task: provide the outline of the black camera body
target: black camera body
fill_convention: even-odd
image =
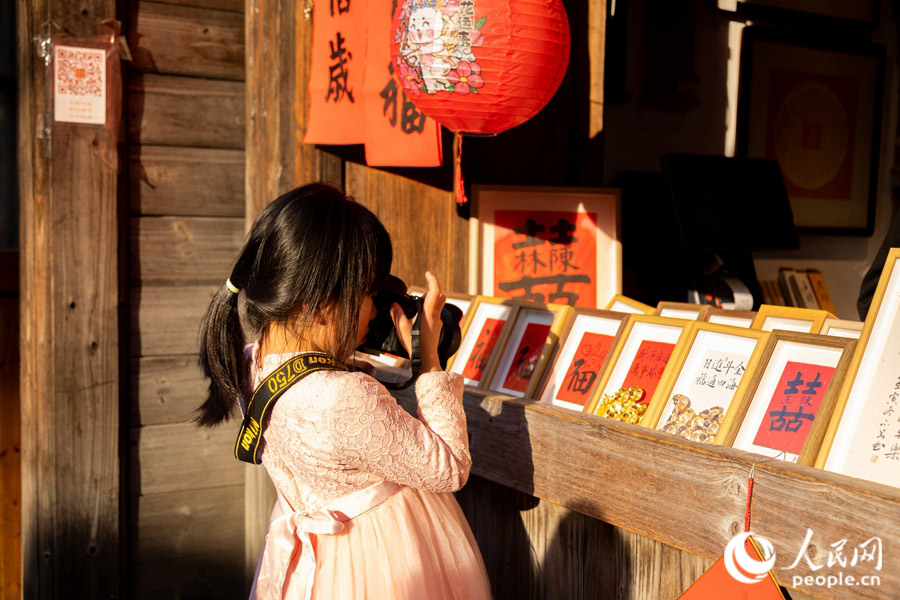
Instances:
[[[422,298],[407,294],[407,286],[403,281],[390,274],[384,285],[373,298],[377,315],[369,322],[369,330],[364,342],[356,349],[361,352],[372,354],[386,353],[415,360],[421,357],[410,357],[401,342],[390,313],[391,306],[395,303],[399,304],[408,318],[413,320],[413,354],[418,353],[417,337],[420,320],[414,318],[422,309]],[[442,328],[438,348],[438,354],[441,367],[445,368],[448,359],[457,351],[461,340],[460,322],[463,312],[455,305],[445,303],[441,313]]]

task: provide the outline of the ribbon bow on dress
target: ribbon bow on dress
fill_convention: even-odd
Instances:
[[[300,552],[293,577],[305,583],[304,600],[311,600],[316,566],[316,558],[311,535],[333,535],[341,533],[345,527],[345,523],[367,512],[400,490],[400,485],[390,482],[383,482],[339,498],[313,513],[303,514],[292,509],[282,494],[278,491],[278,503],[282,514],[270,522],[260,568],[255,587],[255,595],[250,595],[257,600],[283,600],[288,570],[295,561],[296,552]]]

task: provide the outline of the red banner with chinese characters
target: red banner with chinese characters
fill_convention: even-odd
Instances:
[[[787,362],[754,441],[756,445],[797,455],[801,452],[832,378],[835,368],[792,362]]]
[[[502,319],[497,319],[487,318],[477,338],[472,352],[468,358],[462,374],[464,378],[476,381],[480,381],[489,358],[498,340],[503,327],[506,321]]]
[[[363,100],[363,88],[367,46],[366,5],[358,0],[326,0],[315,6],[309,82],[309,112],[304,144],[332,144],[339,145],[364,143],[365,139]]]
[[[442,156],[440,126],[415,107],[410,95],[420,95],[421,82],[414,78],[415,73],[405,64],[392,64],[390,42],[392,0],[368,0],[367,6],[368,42],[364,90],[365,132],[365,149],[366,163],[371,166],[391,166],[436,167],[442,164]]]
[[[550,332],[551,326],[534,323],[530,323],[526,327],[522,337],[516,349],[512,363],[504,379],[503,388],[524,393],[527,389],[544,345]]]
[[[499,210],[495,212],[494,287],[491,293],[496,297],[515,298],[574,306],[596,307],[597,248],[596,224],[592,216],[586,213],[555,211],[520,211]]]
[[[582,337],[566,372],[566,376],[556,394],[556,399],[584,406],[590,391],[600,375],[600,370],[614,340],[614,336],[587,332]]]
[[[676,344],[651,341],[643,341],[638,350],[622,385],[624,389],[635,387],[641,388],[645,392],[640,402],[645,403],[649,402],[658,385],[670,357]]]

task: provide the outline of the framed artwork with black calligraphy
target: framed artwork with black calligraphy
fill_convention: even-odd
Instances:
[[[900,248],[893,248],[889,252],[836,407],[815,465],[832,471],[900,488]]]
[[[771,334],[756,369],[750,378],[749,383],[735,410],[735,426],[726,433],[725,445],[771,457],[782,457],[789,461],[808,466],[814,465],[856,344],[856,340],[795,332],[777,331]]]
[[[572,309],[565,305],[514,301],[514,309],[506,324],[487,368],[487,376],[482,378],[481,387],[503,393],[530,398],[536,393],[544,372],[552,357]]]
[[[830,313],[823,310],[762,304],[759,309],[750,328],[765,331],[772,331],[776,329],[805,333],[819,333],[826,319],[835,317]]]
[[[660,301],[657,306],[654,314],[665,317],[689,320],[702,320],[711,307],[710,305],[704,305],[681,302]]]
[[[595,189],[474,186],[470,227],[470,291],[479,290],[484,295],[591,308],[602,308],[621,288],[622,267],[621,244],[619,240],[619,190]]]
[[[735,415],[734,399],[741,397],[758,362],[770,334],[762,331],[695,321],[688,324],[684,341],[677,356],[673,358],[670,373],[653,399],[642,424],[696,442],[722,444]]]
[[[664,375],[689,322],[683,320],[647,315],[632,314],[628,318],[619,342],[613,350],[609,366],[594,394],[587,412],[600,416],[621,420],[639,422],[647,409]],[[636,390],[633,395],[612,407],[610,400],[620,393],[632,389]],[[628,413],[625,408],[634,410]]]
[[[744,311],[725,309],[711,306],[699,320],[717,324],[733,326],[745,328],[750,328],[757,314],[755,311]]]
[[[492,354],[501,336],[502,331],[515,307],[512,301],[493,297],[477,296],[473,300],[464,320],[461,330],[461,341],[458,351],[449,359],[446,371],[463,375],[465,385],[478,386],[484,376]]]
[[[630,314],[643,314],[652,315],[656,313],[656,309],[649,305],[621,294],[617,294],[610,299],[605,308],[608,310]]]
[[[560,346],[553,359],[538,397],[540,401],[583,412],[608,366],[611,354],[625,327],[628,318],[626,314],[602,310],[576,308],[560,337]]]
[[[819,334],[824,335],[854,339],[859,339],[864,323],[859,321],[845,320],[829,318],[825,320]]]

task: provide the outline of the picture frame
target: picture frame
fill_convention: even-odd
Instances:
[[[473,186],[470,226],[470,291],[498,297],[600,309],[614,295],[621,292],[622,262],[619,219],[620,209],[620,191],[612,189],[558,188],[515,186]]]
[[[743,29],[739,84],[736,147],[736,156],[775,159],[779,161],[798,230],[832,234],[871,235],[874,229],[884,87],[885,51],[883,46],[850,38],[800,31],[750,26]]]
[[[732,13],[744,19],[779,21],[792,25],[844,31],[852,29],[862,33],[869,32],[877,28],[879,20],[880,3],[875,0],[855,0],[851,2],[810,2],[806,0],[714,0],[715,6],[722,11]]]
[[[654,314],[665,317],[674,318],[679,318],[687,320],[704,320],[704,316],[708,313],[711,306],[684,302],[660,301],[655,309]]]
[[[858,340],[862,331],[864,323],[859,321],[844,320],[833,318],[827,318],[824,322],[819,334]]]
[[[477,387],[484,378],[492,356],[502,335],[503,329],[516,307],[512,300],[482,296],[475,296],[463,321],[460,345],[457,351],[448,361],[446,372],[462,375],[466,385]]]
[[[711,306],[704,317],[699,320],[717,324],[746,328],[750,328],[757,314],[755,311],[745,311],[725,309]]]
[[[657,311],[654,307],[631,298],[620,294],[615,294],[606,305],[606,310],[631,314],[638,314],[653,315]]]
[[[608,366],[614,349],[622,335],[628,318],[627,314],[597,309],[575,308],[560,336],[559,349],[555,354],[537,396],[539,401],[579,411],[586,409]]]
[[[675,354],[690,322],[682,319],[675,319],[643,314],[630,314],[618,343],[612,352],[609,364],[593,396],[586,412],[595,415],[604,395],[611,395],[623,388],[638,387],[645,391],[641,402],[649,407],[670,367],[672,358]]]
[[[818,309],[811,309],[762,304],[759,308],[750,328],[762,331],[772,331],[776,329],[805,333],[819,333],[826,319],[835,317],[831,313]]]
[[[482,378],[480,387],[502,393],[532,399],[541,382],[545,370],[551,359],[559,341],[561,333],[573,309],[566,305],[513,301],[513,310],[501,334],[500,339],[487,367],[487,376]]]
[[[816,462],[816,467],[896,487],[900,481],[900,381],[900,277],[900,248],[892,248],[889,252],[837,403]]]
[[[811,467],[815,462],[839,395],[842,384],[856,346],[856,340],[795,332],[776,331],[771,333],[756,370],[752,373],[749,384],[738,402],[735,415],[735,425],[726,434],[725,445],[773,458],[783,456],[785,460]]]
[[[670,369],[647,410],[641,424],[662,431],[672,433],[694,442],[722,444],[735,419],[735,399],[742,396],[757,365],[770,334],[763,331],[697,321],[689,323],[677,354],[670,363]],[[702,418],[698,424],[696,417]]]

